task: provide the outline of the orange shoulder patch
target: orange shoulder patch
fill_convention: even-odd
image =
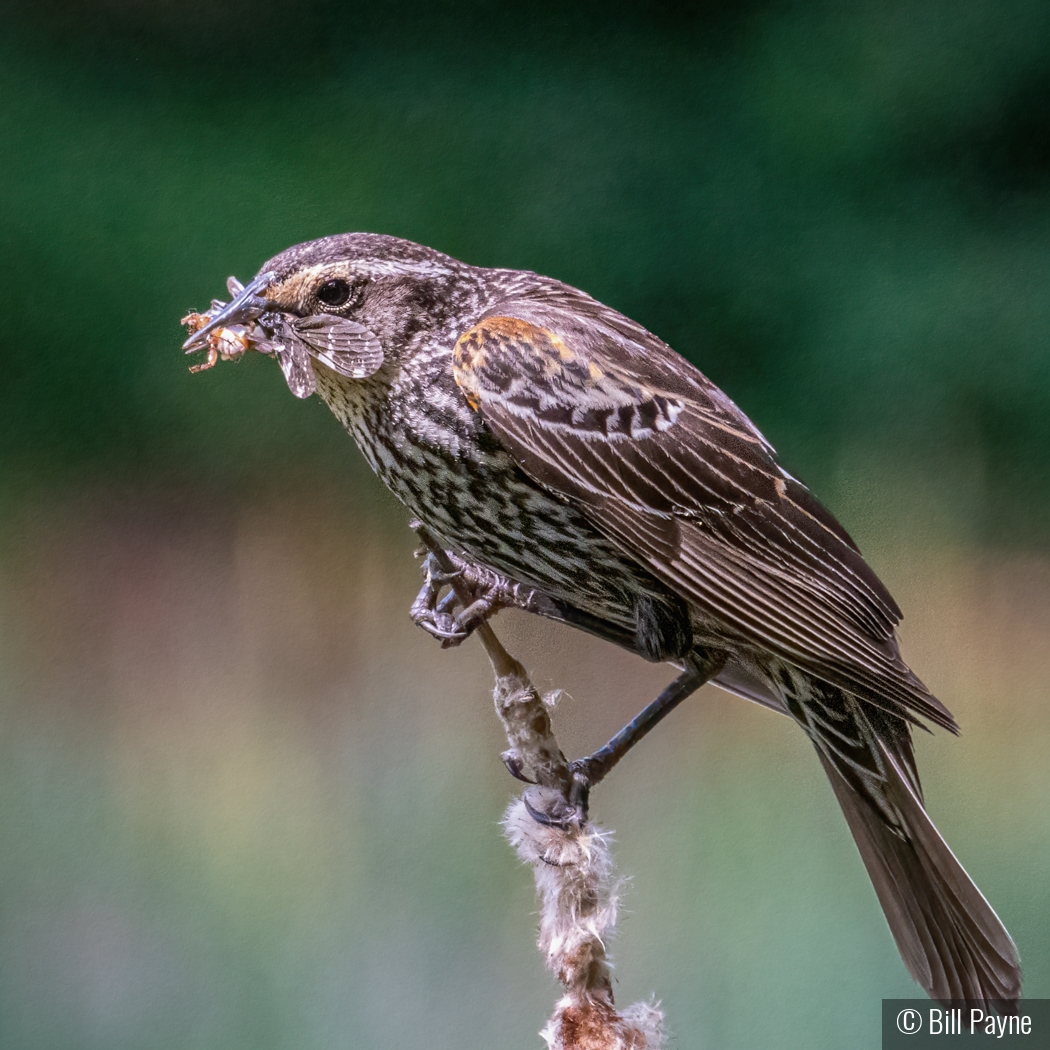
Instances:
[[[494,316],[483,320],[461,335],[453,349],[453,373],[456,384],[464,391],[469,405],[476,411],[481,404],[479,374],[498,356],[541,359],[546,372],[557,371],[562,363],[573,361],[576,356],[555,333],[526,321],[511,316]]]

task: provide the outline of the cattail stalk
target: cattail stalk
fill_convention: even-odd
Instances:
[[[614,876],[609,833],[589,822],[572,799],[572,773],[554,735],[550,715],[556,695],[541,698],[523,666],[507,652],[486,621],[475,630],[489,656],[495,676],[494,702],[509,744],[502,758],[514,775],[533,784],[509,806],[504,818],[504,832],[522,860],[532,866],[540,901],[539,947],[548,967],[566,989],[542,1034],[550,1050],[656,1050],[664,1044],[663,1014],[655,1003],[637,1003],[620,1012],[615,1006],[607,944],[615,929],[619,886]],[[458,591],[454,567],[424,528],[416,530]],[[462,593],[460,598],[469,603],[470,594]]]

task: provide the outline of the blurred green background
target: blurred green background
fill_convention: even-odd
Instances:
[[[348,3],[321,0],[43,0],[0,3],[0,280],[4,293],[0,401],[0,1046],[35,1048],[534,1047],[557,992],[534,949],[532,880],[500,838],[497,822],[513,788],[501,766],[486,665],[474,642],[445,654],[406,621],[417,580],[406,523],[322,405],[295,401],[268,360],[188,375],[177,320],[287,245],[337,231],[370,230],[406,236],[477,264],[537,269],[584,288],[660,333],[731,394],[853,533],[905,608],[904,653],[958,717],[965,735],[918,742],[932,814],[1019,942],[1030,996],[1050,997],[1050,338],[1050,7],[1043,0],[649,4]],[[805,739],[784,720],[708,689],[628,760],[596,797],[595,816],[618,831],[618,861],[631,878],[618,945],[619,1001],[661,997],[677,1047],[877,1047],[880,998],[914,995],[842,820]],[[669,676],[568,631],[507,614],[498,626],[545,686],[570,690],[556,723],[574,753],[598,745]]]

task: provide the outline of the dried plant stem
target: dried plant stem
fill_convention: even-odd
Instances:
[[[475,630],[490,659],[495,677],[494,702],[510,746],[502,757],[513,774],[535,784],[509,806],[504,819],[505,833],[523,861],[532,865],[541,903],[539,945],[549,967],[566,990],[542,1034],[550,1050],[654,1050],[663,1045],[663,1014],[654,1003],[637,1003],[621,1012],[615,1008],[606,943],[616,926],[617,892],[607,832],[589,822],[570,801],[573,774],[554,736],[550,716],[553,699],[540,697],[523,666],[508,653],[486,621]],[[416,530],[465,605],[471,596],[456,577],[453,564],[424,527]],[[576,818],[550,823],[543,815],[576,814]]]

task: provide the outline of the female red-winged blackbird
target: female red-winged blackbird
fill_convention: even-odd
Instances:
[[[934,999],[1015,1002],[1021,990],[1017,952],[1004,926],[938,834],[923,807],[909,728],[924,719],[955,732],[953,717],[902,661],[894,631],[901,611],[842,527],[775,459],[773,449],[733,402],[684,359],[644,328],[572,287],[532,273],[471,267],[425,247],[382,235],[349,234],[298,245],[272,258],[246,288],[231,279],[232,300],[190,320],[197,330],[185,347],[235,357],[248,346],[275,355],[298,397],[317,391],[354,437],[374,471],[449,553],[478,600],[456,613],[438,598],[440,582],[425,588],[413,608],[417,621],[446,642],[457,642],[495,608],[512,604],[573,624],[652,660],[672,662],[683,674],[631,731],[580,767],[594,781],[660,716],[705,681],[792,716],[811,738],[845,815],[906,966]]]

